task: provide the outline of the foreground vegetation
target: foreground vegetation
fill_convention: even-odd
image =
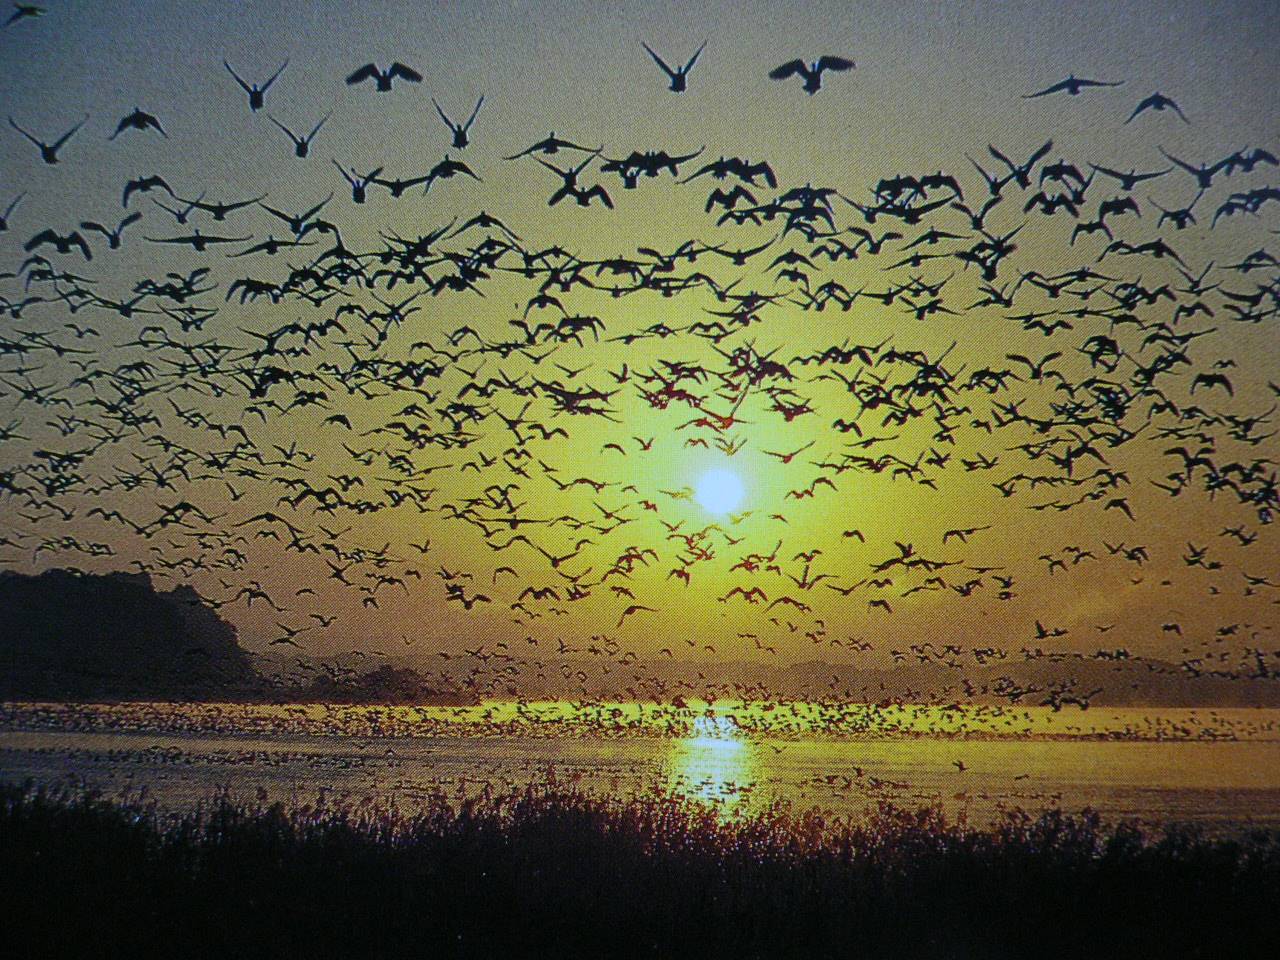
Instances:
[[[1105,825],[1094,815],[1011,813],[996,827],[974,829],[931,808],[911,812],[886,806],[868,821],[836,821],[778,806],[762,814],[726,818],[692,801],[660,796],[625,804],[548,787],[464,801],[440,795],[408,815],[394,807],[247,807],[216,797],[192,814],[166,814],[144,803],[28,788],[0,787],[0,888],[7,915],[5,941],[16,956],[115,955],[555,957],[1219,957],[1274,956],[1270,933],[1280,894],[1280,836],[1259,833],[1237,840],[1209,839],[1187,828],[1148,833],[1133,825]]]

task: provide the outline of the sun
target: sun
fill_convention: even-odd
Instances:
[[[733,511],[742,503],[745,493],[743,483],[736,474],[724,469],[714,469],[705,473],[698,482],[695,493],[695,498],[702,507],[713,514],[725,514]]]

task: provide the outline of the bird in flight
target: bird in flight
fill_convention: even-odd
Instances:
[[[1130,116],[1124,123],[1128,123],[1147,110],[1162,111],[1166,109],[1172,109],[1186,124],[1190,122],[1176,103],[1171,99],[1158,92],[1156,92],[1139,102]]]
[[[656,63],[670,79],[669,90],[674,93],[680,93],[687,90],[687,76],[693,68],[708,41],[704,41],[694,54],[682,67],[672,68],[646,43],[642,40],[642,45]]]
[[[1078,78],[1073,74],[1069,74],[1067,78],[1037,92],[1023,96],[1024,99],[1037,98],[1059,92],[1065,92],[1073,96],[1079,95],[1085,87],[1112,87],[1122,85],[1124,81],[1109,82]]]
[[[87,113],[82,120],[51,144],[47,144],[36,137],[18,125],[11,115],[8,119],[10,125],[40,150],[43,162],[50,165],[58,163],[58,152],[67,142],[73,136],[80,130],[90,117]]]
[[[6,28],[23,19],[35,18],[43,15],[47,12],[44,8],[34,5],[15,3],[15,12],[9,17],[3,26]]]
[[[298,158],[306,158],[309,154],[310,144],[332,114],[326,114],[312,129],[305,137],[299,137],[288,128],[273,117],[268,115],[269,120],[286,134],[294,144],[295,154]]]
[[[260,85],[256,83],[251,84],[242,79],[224,58],[224,66],[238,84],[247,94],[249,98],[249,104],[251,111],[256,112],[263,108],[265,95],[267,91],[281,74],[288,64],[288,59],[265,82]]]
[[[346,78],[346,84],[352,86],[372,78],[375,82],[375,92],[390,92],[392,88],[392,81],[398,78],[414,83],[420,83],[423,79],[422,75],[415,70],[399,62],[394,62],[386,71],[380,71],[375,64],[369,63],[357,69]]]
[[[779,66],[769,72],[769,77],[776,80],[785,80],[797,74],[804,79],[803,88],[808,94],[814,95],[822,86],[821,76],[824,71],[829,70],[840,72],[852,69],[855,65],[853,61],[839,56],[824,55],[810,65],[799,59],[795,59]]]
[[[432,101],[439,115],[453,133],[453,147],[457,149],[465,148],[469,143],[468,132],[484,102],[485,97],[481,95],[468,119],[462,124],[454,123],[445,113],[433,96]]]
[[[164,138],[169,139],[167,134],[156,117],[143,111],[138,106],[132,112],[120,120],[114,133],[110,135],[109,140],[115,140],[120,134],[129,129],[134,129],[144,132],[148,129],[153,129],[160,133]]]

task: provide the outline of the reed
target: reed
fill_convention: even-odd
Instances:
[[[191,812],[174,814],[146,802],[32,787],[0,787],[0,884],[7,915],[5,941],[19,955],[154,955],[488,957],[1227,957],[1274,956],[1268,935],[1280,897],[1280,836],[1264,831],[1229,840],[1174,826],[1151,832],[1132,824],[1106,824],[1095,814],[1009,812],[997,825],[979,828],[946,818],[941,809],[882,806],[865,820],[833,819],[782,805],[732,816],[687,799],[659,794],[625,803],[547,784],[504,795],[489,793],[465,801],[439,794],[404,812],[391,799],[379,804],[243,805],[215,796]]]

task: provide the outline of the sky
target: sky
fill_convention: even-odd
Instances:
[[[234,624],[250,650],[321,655],[355,647],[388,649],[394,662],[438,669],[438,651],[583,649],[600,634],[634,657],[787,663],[816,658],[883,665],[908,644],[1127,650],[1207,669],[1253,667],[1252,649],[1276,650],[1279,591],[1245,575],[1280,583],[1280,549],[1264,511],[1166,451],[1179,446],[1251,472],[1235,488],[1256,494],[1276,472],[1276,266],[1229,271],[1253,251],[1276,249],[1279,202],[1210,223],[1229,194],[1275,184],[1275,165],[1216,175],[1185,231],[1157,219],[1196,197],[1195,179],[1177,168],[1131,192],[1142,213],[1108,218],[1115,237],[1136,245],[1161,238],[1211,290],[1119,308],[1115,284],[1188,287],[1168,257],[1110,252],[1100,234],[1070,238],[1104,200],[1128,195],[1114,179],[1095,173],[1077,218],[1023,209],[1048,164],[1163,171],[1162,151],[1198,166],[1246,149],[1280,150],[1275,102],[1280,28],[1268,4],[687,3],[49,4],[46,14],[0,31],[0,88],[10,117],[47,142],[89,116],[52,166],[11,126],[0,132],[0,204],[24,192],[0,240],[3,297],[46,297],[0,319],[0,389],[0,467],[12,484],[1,518],[3,568],[145,569],[162,582],[190,582]],[[181,225],[146,193],[118,206],[126,181],[159,174],[178,198],[262,202],[295,214],[320,203],[369,279],[394,238],[418,238],[486,211],[519,235],[518,250],[563,249],[596,285],[550,290],[564,306],[528,307],[546,275],[521,276],[519,251],[508,249],[475,290],[422,294],[377,343],[358,315],[413,296],[423,285],[346,281],[320,304],[296,295],[240,301],[235,279],[278,281],[330,248],[332,235],[308,234],[310,247],[227,257],[290,228],[258,206]],[[782,221],[720,226],[703,205],[727,180],[642,177],[633,191],[593,160],[580,182],[605,185],[614,207],[547,202],[560,180],[531,156],[505,161],[551,132],[615,159],[648,149],[688,155],[681,177],[722,155],[769,162],[780,188],[744,184],[759,202],[804,184],[832,188],[831,226],[904,234],[837,264]],[[986,228],[1019,234],[995,281],[1014,303],[981,306],[980,272],[949,256],[891,267],[914,252],[951,254],[983,239],[948,201],[915,225],[882,213],[872,225],[845,197],[870,207],[880,178],[947,172],[974,206],[988,196],[977,170],[1002,171],[989,144],[1020,163],[1052,139],[1027,188],[1007,184]],[[140,280],[206,268],[210,291],[192,300],[216,313],[194,331],[164,313],[124,315],[92,299],[127,300]],[[65,277],[24,287],[23,246],[47,227],[66,235],[83,220],[114,224],[140,210],[117,251],[90,233],[94,259],[39,249]],[[884,408],[862,406],[879,377],[902,398],[923,357],[946,370],[946,412],[885,423]],[[1149,414],[1155,396],[1138,397],[1120,420],[1092,420],[1090,375],[1137,390],[1137,369],[1181,348],[1189,358],[1155,380],[1173,407]],[[358,205],[333,164],[409,179],[449,156],[475,171],[394,196],[378,186]],[[784,61],[830,54],[854,60],[813,95],[767,74]],[[689,329],[749,290],[776,299],[717,343]],[[681,289],[610,291],[601,260],[630,257],[647,277],[696,276]],[[381,93],[342,79],[365,62],[409,64],[425,78]],[[723,514],[686,495],[716,469],[742,484],[742,505]],[[495,346],[566,315],[596,317],[597,333],[559,339],[553,328],[505,355]],[[357,378],[428,358],[440,367],[421,392]],[[276,340],[294,355],[254,356],[268,330],[333,317],[346,329]],[[1066,471],[1040,456],[1091,440],[1119,478],[1100,486],[1091,454]],[[769,243],[741,268],[715,252],[648,271],[688,240],[732,251]],[[682,94],[674,94],[640,42],[677,64],[707,42]],[[804,293],[830,280],[863,292],[848,308],[803,309]],[[333,513],[281,502],[306,485],[348,487]],[[1009,317],[1053,309],[1095,311],[1046,336]],[[613,391],[594,414],[555,413],[555,390]],[[799,359],[845,343],[873,347],[873,363],[803,364]],[[432,103],[463,119],[484,95],[467,147],[455,149]],[[188,231],[247,239],[209,252],[152,242]],[[255,114],[222,61],[259,83],[288,62]],[[1108,279],[1068,284],[1056,298],[1026,280],[1088,267]],[[274,364],[311,378],[249,396],[254,371]],[[1069,74],[1122,85],[1026,99]],[[1091,337],[1112,337],[1124,355],[1110,371],[1081,352]],[[1257,323],[1234,320],[1226,306],[1270,283]],[[299,132],[329,116],[304,160],[268,116]],[[113,130],[136,107],[158,118],[166,133]],[[1166,110],[1125,118],[1153,92],[1175,99],[1189,123]],[[941,293],[908,290],[889,305],[869,297],[917,278]],[[970,380],[982,368],[1016,373],[994,392]],[[487,235],[476,228],[432,247],[458,253]],[[1038,359],[1061,376],[1037,381],[1010,353]],[[525,408],[550,436],[503,424]],[[794,276],[769,263],[791,251],[808,259]],[[125,382],[131,392],[128,422],[109,409]],[[470,404],[476,418],[451,427],[448,403]],[[659,374],[684,395],[658,407]],[[175,342],[214,365],[198,376]],[[901,298],[953,310],[917,317]],[[1198,385],[1199,373],[1226,375],[1232,387]],[[906,247],[931,227],[955,235]],[[1200,298],[1213,313],[1172,318]],[[506,377],[488,396],[462,389]],[[182,306],[145,295],[139,309]],[[675,333],[629,340],[659,323]],[[451,264],[423,256],[431,277]],[[156,523],[179,502],[182,522]],[[57,454],[91,452],[60,469]],[[704,417],[733,414],[727,430]]]

